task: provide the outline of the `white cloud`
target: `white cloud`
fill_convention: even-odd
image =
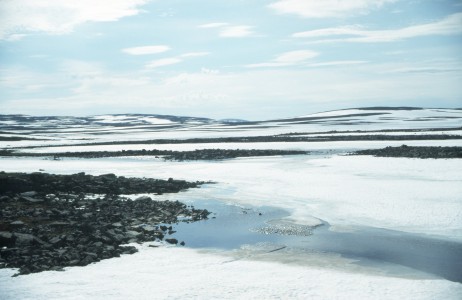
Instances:
[[[352,65],[356,65],[363,64],[367,63],[367,61],[353,60],[348,60],[344,61],[332,61],[317,63],[308,64],[307,66],[312,67],[328,67],[337,66]]]
[[[210,23],[204,24],[197,26],[200,28],[214,28],[223,27],[228,25],[230,24],[226,23],[220,22],[222,23],[217,22],[215,23]]]
[[[238,26],[230,26],[224,27],[224,28],[219,34],[220,37],[232,38],[243,37],[247,37],[253,35],[254,33],[252,30],[253,26],[240,25]]]
[[[197,57],[206,56],[210,54],[209,52],[192,52],[188,53],[185,53],[179,56],[186,58],[187,57]]]
[[[368,12],[371,10],[379,8],[386,3],[394,2],[397,0],[280,0],[269,5],[270,8],[281,14],[294,14],[308,18],[316,18],[339,17],[355,14],[363,14]]]
[[[160,67],[176,64],[183,62],[185,58],[189,58],[200,57],[204,56],[209,55],[209,52],[188,52],[190,53],[185,53],[175,57],[166,58],[162,59],[154,60],[149,62],[144,66],[148,69],[154,69]]]
[[[134,47],[122,49],[122,52],[132,55],[139,55],[156,54],[165,52],[171,49],[169,48],[171,47],[164,45],[151,45],[153,46],[148,46]]]
[[[246,65],[250,68],[269,67],[281,67],[295,65],[306,62],[307,60],[315,57],[319,55],[319,53],[311,50],[298,50],[296,51],[292,51],[281,54],[269,62]]]
[[[280,55],[276,58],[274,60],[275,62],[286,63],[291,64],[301,62],[311,58],[315,57],[320,54],[319,53],[309,50],[300,50],[296,51],[292,51],[284,53]]]
[[[12,34],[8,36],[4,39],[7,41],[17,41],[21,40],[27,36],[27,34]]]
[[[383,104],[384,98],[392,105],[400,105],[411,102],[420,105],[428,98],[439,102],[441,106],[455,105],[461,101],[460,79],[462,74],[459,60],[408,63],[362,64],[352,68],[348,65],[336,67],[335,72],[330,68],[272,69],[247,69],[242,72],[221,72],[206,69],[193,73],[183,73],[179,74],[150,72],[115,72],[92,62],[68,62],[59,73],[45,74],[19,69],[9,69],[4,71],[6,80],[0,81],[0,89],[13,88],[15,93],[3,97],[1,105],[3,113],[60,114],[90,114],[114,112],[124,113],[133,112],[183,114],[221,118],[233,116],[241,118],[264,119],[275,117],[300,115],[301,111],[309,112],[313,105],[325,110],[326,106],[335,107],[357,107],[367,105]],[[455,66],[459,69],[449,75],[442,72],[422,72],[422,68],[444,70]],[[37,93],[37,89],[60,92],[51,96],[47,93]]]
[[[92,0],[66,1],[60,0],[0,0],[0,39],[5,39],[14,34],[32,32],[44,32],[50,34],[64,34],[72,32],[75,27],[86,22],[102,22],[115,21],[123,17],[136,15],[142,11],[138,8],[151,0],[100,0],[96,1]]]
[[[219,35],[220,37],[229,38],[235,38],[246,37],[254,35],[255,33],[253,30],[253,26],[243,25],[232,25],[228,23],[206,23],[208,24],[203,24],[197,27],[200,27],[198,28],[213,29],[218,28],[219,30]]]
[[[152,69],[165,66],[174,65],[179,63],[183,61],[183,60],[180,59],[175,57],[170,57],[172,58],[166,58],[150,61],[146,66],[146,68],[151,69]]]
[[[327,28],[295,33],[291,36],[298,38],[324,38],[326,37],[331,38],[323,41],[334,42],[342,41],[351,42],[389,42],[424,36],[439,35],[447,35],[462,34],[462,13],[457,13],[448,16],[442,20],[430,23],[412,26],[391,30],[366,30],[357,26],[339,27]]]
[[[146,64],[146,68],[151,69],[169,65],[177,64],[181,62],[182,62],[182,60],[178,58],[165,58],[163,59],[156,60],[149,62],[150,63]]]

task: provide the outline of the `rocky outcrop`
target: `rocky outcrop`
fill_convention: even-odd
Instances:
[[[19,274],[25,274],[47,270],[60,270],[68,266],[83,266],[104,259],[137,252],[136,247],[123,245],[129,243],[139,243],[166,239],[166,243],[177,244],[178,240],[167,237],[174,232],[172,225],[181,219],[190,222],[206,219],[210,213],[206,210],[195,209],[177,201],[155,201],[149,197],[140,197],[134,200],[117,195],[123,187],[132,193],[147,192],[151,187],[148,183],[154,184],[154,192],[163,187],[162,191],[176,191],[189,187],[196,187],[200,183],[190,183],[171,179],[158,182],[146,179],[122,179],[113,175],[94,176],[79,174],[66,176],[47,174],[0,173],[0,186],[2,187],[0,195],[0,268],[19,268]],[[66,182],[75,179],[75,187],[79,187],[79,193]],[[93,191],[106,191],[105,195],[95,195]],[[24,191],[33,187],[38,189]]]
[[[353,154],[358,155],[372,155],[380,157],[397,157],[420,158],[424,159],[427,158],[439,159],[442,158],[462,158],[462,147],[421,147],[417,147],[411,146],[404,145],[397,147],[392,147],[390,146],[385,148],[379,149],[362,150],[354,152]]]
[[[299,155],[308,154],[308,151],[284,150],[274,150],[270,149],[264,150],[251,149],[247,150],[243,149],[205,149],[190,151],[153,150],[147,150],[144,149],[140,150],[105,151],[77,152],[53,153],[41,153],[13,152],[9,150],[0,151],[0,156],[22,156],[45,157],[51,157],[56,160],[68,157],[87,158],[119,157],[132,156],[160,156],[166,160],[174,160],[178,161],[191,160],[218,160],[242,157],[272,156],[281,155]]]
[[[96,176],[81,173],[69,175],[61,175],[42,173],[38,172],[34,173],[10,173],[0,172],[0,194],[8,192],[15,192],[19,193],[23,192],[32,191],[43,194],[60,192],[73,193],[77,194],[82,192],[98,194],[126,194],[149,193],[155,193],[159,194],[166,193],[175,193],[185,189],[197,187],[205,182],[189,182],[182,180],[175,180],[171,178],[167,180],[154,179],[150,178],[129,178],[112,174],[107,174]],[[29,194],[25,194],[21,196],[28,201],[34,201],[34,195]]]

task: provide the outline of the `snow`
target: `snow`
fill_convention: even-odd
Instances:
[[[212,180],[220,183],[211,191],[216,199],[240,204],[257,206],[268,205],[288,209],[291,213],[291,218],[300,223],[313,217],[324,220],[335,226],[364,225],[420,233],[437,235],[446,238],[462,240],[462,160],[458,159],[434,160],[430,159],[382,158],[367,156],[331,156],[325,155],[245,158],[213,162],[200,161],[190,162],[166,162],[160,159],[147,158],[77,159],[66,159],[59,161],[36,159],[22,159],[8,158],[2,159],[2,169],[6,171],[37,171],[41,169],[53,173],[69,173],[86,172],[90,174],[101,174],[113,172],[118,175],[144,177],[166,178],[170,177],[189,180]],[[208,188],[202,188],[194,192],[208,193]]]
[[[316,262],[316,255],[312,255],[306,262],[299,265],[271,261],[292,255],[292,253],[267,253],[248,259],[229,253],[202,252],[178,247],[169,247],[149,248],[144,246],[140,253],[104,261],[84,267],[69,268],[64,272],[47,272],[12,278],[7,276],[13,273],[8,270],[0,270],[0,290],[2,290],[2,299],[32,299],[37,300],[60,299],[286,299],[394,299],[401,298],[405,295],[412,295],[412,299],[459,299],[462,294],[462,285],[442,280],[426,278],[398,278],[363,270],[339,272],[328,267],[320,267]]]
[[[60,138],[67,143],[80,143],[79,139],[84,139],[88,142],[100,142],[116,140],[180,139],[193,138],[205,138],[239,136],[274,135],[295,132],[303,133],[310,132],[328,132],[333,130],[342,131],[394,129],[456,128],[460,128],[462,124],[462,110],[423,109],[410,111],[382,110],[343,110],[311,115],[305,117],[338,116],[340,118],[322,119],[305,124],[298,123],[290,124],[289,119],[269,122],[265,122],[243,125],[225,125],[218,123],[197,123],[190,121],[185,124],[175,123],[169,124],[170,120],[151,117],[137,117],[153,123],[141,125],[132,122],[141,122],[133,116],[115,116],[111,115],[97,116],[102,123],[87,125],[83,124],[76,127],[77,121],[65,120],[58,124],[50,121],[44,121],[33,123],[19,123],[17,124],[33,130],[40,128],[41,133],[56,138]],[[44,145],[44,141],[20,141],[16,142],[0,142],[0,147],[13,146]],[[384,115],[363,116],[352,118],[348,117],[349,121],[341,117],[347,114],[356,114],[358,113],[364,114],[373,113],[388,113]],[[132,126],[114,127],[110,122],[121,122],[127,118],[136,119],[129,121]],[[32,135],[32,133],[22,130],[8,130],[8,134],[25,134]],[[177,125],[172,128],[162,128],[162,126]],[[51,124],[51,128],[42,127]]]
[[[134,123],[132,124],[146,123],[158,125],[165,124],[174,124],[171,120],[153,117],[147,116],[140,116],[120,115],[101,115],[97,116],[94,116],[93,118],[97,124],[98,123],[110,124],[115,123]]]
[[[338,110],[322,112],[296,117],[297,118],[319,117],[329,117],[342,116],[346,116],[354,114],[365,114],[370,112],[369,110],[351,109],[347,109],[343,110]],[[380,113],[380,112],[384,113],[384,111],[373,111],[373,113]]]
[[[230,149],[292,149],[319,151],[308,155],[244,158],[216,161],[171,162],[151,157],[126,157],[99,159],[65,159],[58,161],[48,159],[2,157],[0,161],[2,171],[32,172],[42,170],[49,173],[68,174],[83,172],[95,175],[109,173],[131,177],[175,178],[194,181],[199,180],[218,182],[176,194],[151,196],[160,200],[198,201],[193,205],[200,207],[201,201],[214,200],[242,206],[272,206],[287,210],[290,215],[281,221],[314,226],[322,221],[329,222],[331,230],[348,231],[363,225],[430,236],[462,243],[462,159],[437,159],[380,158],[369,156],[346,156],[335,154],[357,149],[380,148],[405,144],[415,146],[462,146],[462,140],[421,140],[416,141],[303,142],[136,145],[77,146],[23,150],[43,152],[134,150],[138,149],[187,150],[215,148]],[[65,272],[49,272],[13,277],[14,270],[0,269],[0,299],[268,299],[393,299],[400,298],[425,299],[462,299],[462,284],[453,282],[397,265],[364,266],[351,259],[328,253],[305,252],[289,248],[270,253],[276,245],[246,245],[234,250],[203,249],[199,250],[177,247],[150,248],[144,243],[138,253],[104,261],[84,267],[67,268]],[[420,110],[416,111],[386,111],[393,120],[383,120],[384,115],[361,117],[361,121],[373,121],[378,123],[354,125],[331,125],[333,120],[320,124],[279,124],[267,129],[268,122],[248,128],[215,124],[158,130],[143,130],[135,126],[120,128],[109,126],[91,127],[93,131],[65,132],[79,128],[63,126],[60,130],[41,131],[40,136],[57,139],[53,141],[0,142],[0,147],[10,146],[88,142],[71,139],[88,138],[92,141],[133,140],[160,138],[178,138],[265,135],[293,132],[312,132],[338,130],[370,130],[399,128],[461,127],[460,119],[435,119],[435,117],[461,117],[462,111],[450,110]],[[322,116],[376,112],[351,110],[324,113],[310,116]],[[415,121],[424,118],[428,121]]]
[[[175,144],[138,144],[116,145],[79,146],[48,147],[29,149],[21,149],[20,152],[44,153],[82,152],[97,151],[110,151],[133,150],[163,150],[190,151],[200,149],[267,149],[290,150],[300,150],[311,151],[328,150],[351,151],[357,149],[366,149],[383,148],[387,146],[400,146],[404,144],[411,146],[462,146],[462,139],[460,140],[418,140],[408,141],[404,140],[400,141],[357,141],[315,142],[278,142],[256,143],[197,143]]]

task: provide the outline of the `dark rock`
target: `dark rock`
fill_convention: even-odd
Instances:
[[[206,215],[206,211],[189,208],[177,201],[155,201],[148,197],[141,197],[133,201],[116,195],[122,187],[126,193],[139,193],[174,192],[191,187],[196,187],[199,183],[190,183],[180,180],[160,180],[118,177],[113,174],[94,176],[84,174],[66,175],[55,175],[43,173],[35,173],[29,174],[0,172],[0,197],[1,201],[0,240],[0,268],[19,268],[19,274],[26,274],[48,270],[59,270],[67,266],[82,266],[105,259],[138,252],[135,247],[120,246],[129,242],[141,242],[162,240],[167,232],[174,233],[172,226],[166,225],[178,222],[178,215],[186,216],[189,220],[200,219]],[[106,196],[99,198],[89,197],[86,193],[100,193],[104,191]],[[168,239],[168,243],[178,244],[177,239]],[[75,187],[83,192],[78,194]]]
[[[6,196],[0,196],[0,203],[3,202],[7,202],[11,201],[11,198],[5,195]]]
[[[37,195],[37,192],[35,191],[28,191],[30,192],[26,192],[20,193],[20,196],[25,197],[33,197]]]
[[[25,223],[19,220],[15,221],[14,221],[9,224],[16,227],[20,227],[25,225]]]
[[[36,243],[37,238],[34,236],[30,234],[14,233],[15,238],[16,236],[15,246],[29,246],[35,243]]]
[[[133,254],[139,251],[133,246],[126,246],[118,248],[122,251],[121,254]]]
[[[20,200],[21,200],[33,203],[43,202],[45,200],[41,199],[34,198],[27,196],[21,196]]]
[[[14,247],[15,243],[16,237],[15,238],[11,232],[0,231],[0,248],[5,247]]]
[[[462,147],[444,147],[422,146],[422,147],[403,145],[399,147],[388,147],[380,149],[361,150],[353,153],[355,155],[372,155],[382,157],[400,157],[417,158],[426,159],[431,158],[436,159],[447,158],[462,158]]]
[[[178,240],[174,238],[168,238],[170,239],[165,239],[166,242],[170,244],[178,244]]]

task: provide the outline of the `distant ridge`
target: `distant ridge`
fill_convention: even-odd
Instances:
[[[429,108],[401,106],[396,107],[378,106],[373,106],[326,111],[293,117],[252,121],[235,118],[214,119],[202,117],[181,116],[157,114],[141,114],[137,113],[119,114],[105,114],[81,117],[65,116],[35,116],[20,114],[0,114],[0,130],[48,129],[78,126],[88,126],[94,129],[105,127],[112,128],[136,127],[140,129],[149,127],[158,130],[177,128],[206,127],[228,129],[228,128],[240,126],[247,128],[251,126],[291,126],[291,124],[314,124],[337,125],[352,125],[378,123],[401,120],[408,122],[434,121],[440,119],[460,119],[459,112],[462,108]]]
[[[422,110],[425,108],[419,107],[404,107],[406,106],[400,107],[390,107],[382,106],[379,106],[375,107],[368,107],[354,108],[352,109],[365,110],[402,110],[407,111],[418,110]]]

